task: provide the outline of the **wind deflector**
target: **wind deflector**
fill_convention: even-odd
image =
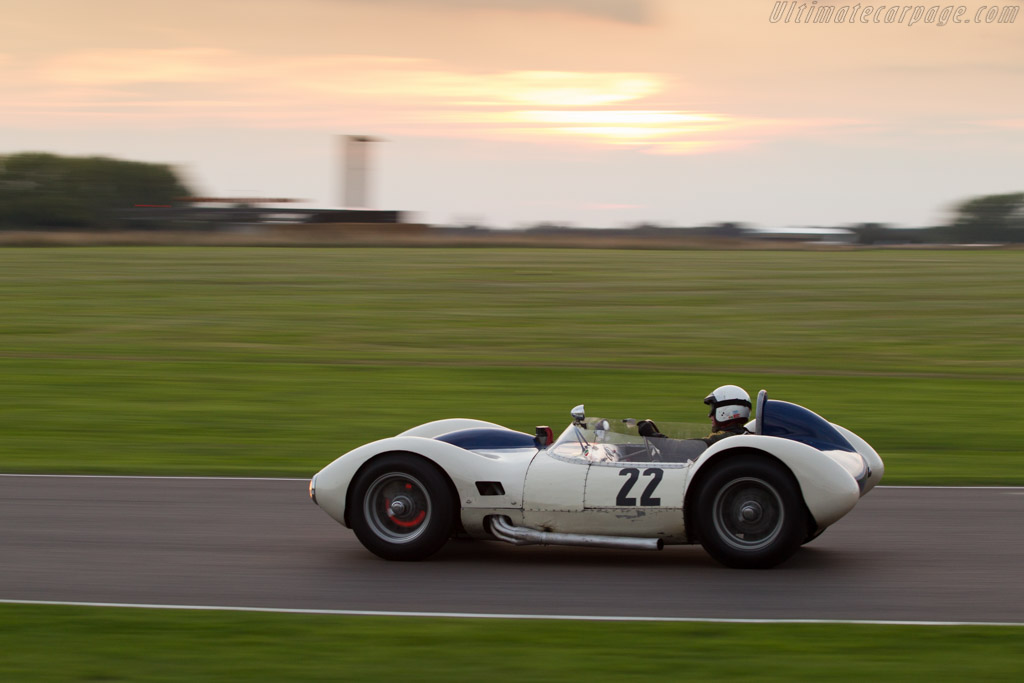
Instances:
[[[796,404],[764,398],[758,401],[758,412],[757,419],[760,433],[764,435],[785,438],[803,443],[819,450],[838,450],[857,453],[857,451],[841,433],[826,420],[812,411]]]

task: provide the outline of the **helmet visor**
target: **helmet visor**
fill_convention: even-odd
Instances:
[[[708,417],[713,417],[717,408],[724,406],[735,405],[739,405],[747,407],[748,409],[752,407],[751,401],[737,398],[735,399],[727,399],[719,401],[716,401],[713,394],[705,398],[704,403],[710,406]]]

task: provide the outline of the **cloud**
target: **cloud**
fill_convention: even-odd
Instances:
[[[41,65],[37,71],[41,80],[64,86],[87,87],[115,87],[128,90],[160,84],[218,85],[221,93],[243,94],[252,89],[284,91],[328,101],[375,104],[390,108],[448,106],[468,107],[521,106],[576,107],[603,106],[640,99],[663,90],[665,85],[660,75],[637,72],[595,72],[547,70],[479,72],[449,67],[434,60],[353,55],[262,57],[220,49],[183,48],[179,49],[106,49],[63,55]]]
[[[457,10],[471,10],[475,9],[526,12],[537,12],[548,11],[578,14],[634,24],[646,24],[652,19],[652,12],[649,0],[339,0],[343,2],[357,1],[377,5],[406,5],[432,8],[445,7]]]
[[[1024,118],[1010,118],[1006,119],[998,119],[988,120],[977,122],[981,125],[1005,129],[1024,130]]]
[[[262,56],[223,49],[180,48],[176,49],[105,49],[66,54],[50,59],[25,76],[0,115],[0,121],[47,120],[112,126],[132,122],[159,125],[207,124],[270,128],[318,128],[354,130],[371,134],[552,142],[631,147],[657,154],[696,154],[745,146],[781,136],[803,135],[819,130],[856,124],[847,120],[754,118],[713,111],[692,111],[663,105],[665,100],[677,98],[672,80],[662,74],[642,72],[541,70],[478,72],[427,59],[349,55]]]
[[[500,106],[600,106],[630,101],[651,95],[663,89],[663,79],[655,74],[632,72],[512,71],[481,73],[449,68],[430,60],[406,59],[388,59],[340,56],[328,58],[314,58],[281,65],[283,69],[294,73],[290,80],[293,84],[323,93],[348,98],[358,97],[419,106],[441,103],[472,109]]]
[[[178,48],[174,49],[112,49],[94,50],[59,56],[41,66],[40,73],[45,80],[66,84],[110,85],[141,83],[187,83],[220,82],[240,77],[245,66],[238,55],[228,50],[205,48]]]

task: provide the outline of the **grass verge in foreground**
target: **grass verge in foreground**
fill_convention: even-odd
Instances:
[[[0,677],[11,681],[90,680],[174,681],[299,680],[531,681],[566,680],[866,680],[1015,680],[1024,664],[1024,628],[788,624],[630,623],[323,616],[48,606],[0,605]]]

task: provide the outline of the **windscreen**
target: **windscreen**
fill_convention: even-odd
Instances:
[[[668,438],[644,438],[637,430],[635,419],[588,418],[581,422],[571,424],[548,450],[555,455],[568,458],[582,458],[595,462],[685,462],[696,458],[707,446],[701,438],[707,436],[709,431],[707,425],[674,422],[658,423],[658,430]]]

